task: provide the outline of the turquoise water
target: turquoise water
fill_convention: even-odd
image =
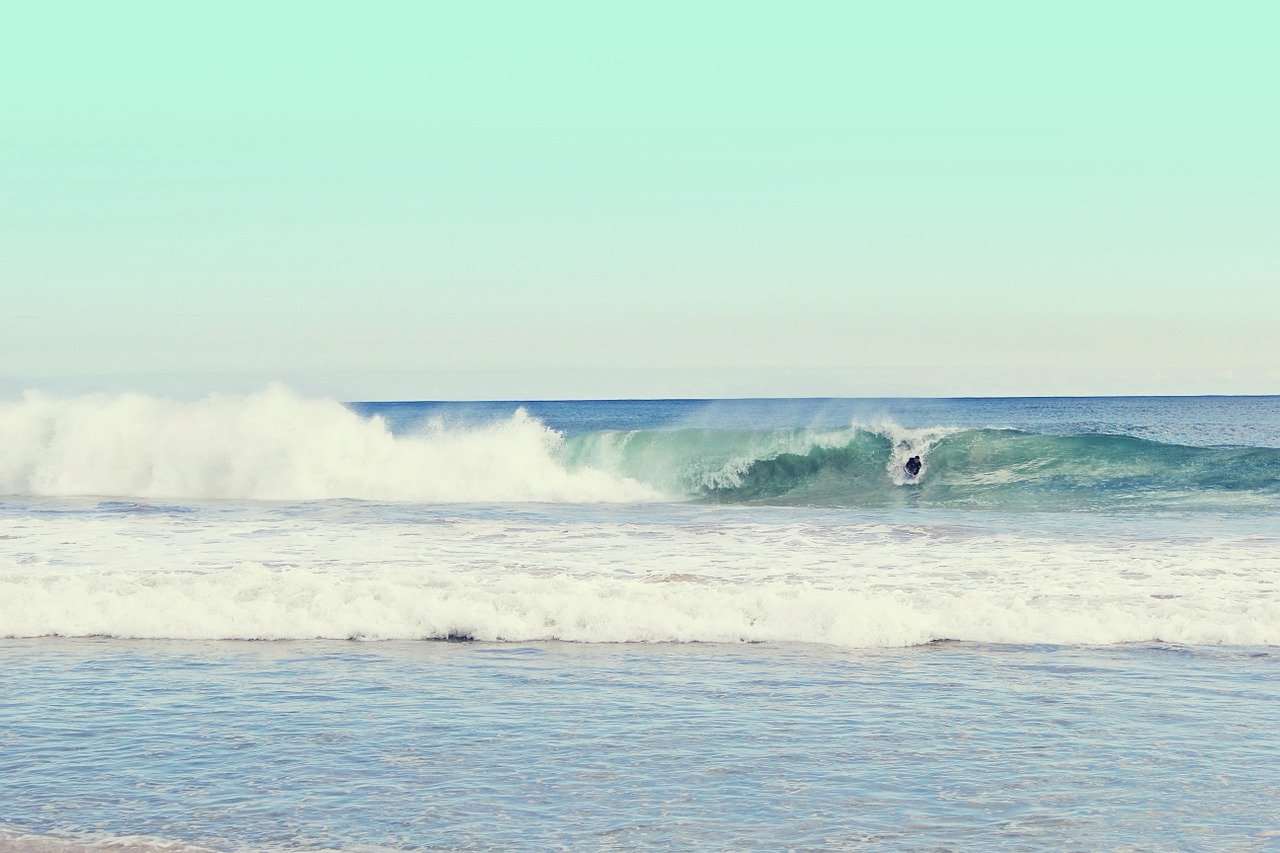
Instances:
[[[1280,683],[1280,398],[338,404],[273,389],[256,396],[180,403],[130,396],[0,402],[0,850],[220,850],[625,849],[1268,849],[1280,840],[1280,740],[1274,729]],[[900,463],[918,453],[926,468],[908,478]]]
[[[431,421],[454,425],[481,423],[525,412],[566,436],[558,455],[569,467],[605,470],[654,487],[667,496],[735,503],[847,506],[935,506],[998,510],[1235,509],[1273,510],[1280,501],[1280,398],[1061,398],[930,400],[780,400],[557,402],[462,404],[419,403],[359,404],[356,411],[385,419],[396,430],[409,435]],[[904,461],[919,453],[926,469],[910,482],[901,474]]]

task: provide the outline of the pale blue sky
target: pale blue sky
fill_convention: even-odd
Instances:
[[[313,5],[49,5],[19,13],[0,50],[4,156],[0,159],[0,392],[131,388],[184,394],[256,388],[273,379],[343,398],[1280,392],[1280,67],[1273,41],[1280,19],[1271,4],[918,4],[896,11],[851,3],[725,4],[457,4],[371,4],[332,13]]]

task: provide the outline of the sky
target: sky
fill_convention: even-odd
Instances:
[[[35,388],[63,392],[135,390],[183,396],[257,389],[272,381],[340,399],[535,399],[571,397],[917,396],[1280,392],[1280,56],[1273,43],[1280,19],[1275,3],[558,3],[32,3],[10,13],[0,40],[0,397]]]

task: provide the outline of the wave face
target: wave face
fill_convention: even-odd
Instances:
[[[1137,508],[1270,510],[1280,508],[1280,449],[1244,447],[1192,447],[1117,435],[1046,435],[999,429],[906,429],[890,423],[839,430],[712,431],[694,430],[608,432],[570,438],[563,450],[574,463],[611,470],[668,491],[724,503],[865,507],[928,506],[998,510],[1093,510]],[[917,477],[908,477],[903,464],[914,454],[922,457],[923,467]]]
[[[334,401],[302,399],[280,386],[246,397],[212,396],[194,403],[180,403],[138,395],[94,396],[63,400],[29,392],[20,402],[0,404],[0,494],[47,496],[93,495],[150,498],[209,499],[312,500],[337,498],[433,502],[624,502],[655,498],[652,488],[590,467],[569,471],[557,457],[563,436],[520,411],[507,419],[477,426],[447,428],[439,421],[425,422],[410,434],[394,435],[380,417],[365,418]]]

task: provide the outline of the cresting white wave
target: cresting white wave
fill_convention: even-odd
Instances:
[[[474,428],[447,428],[435,422],[410,435],[393,435],[379,417],[363,418],[335,401],[303,399],[278,385],[248,397],[211,396],[196,402],[182,403],[131,394],[60,399],[32,392],[19,401],[0,404],[0,494],[40,496],[92,495],[147,498],[296,500],[343,498],[395,501],[466,502],[630,502],[657,498],[655,491],[630,479],[594,469],[569,470],[555,458],[562,436],[521,411],[509,419]]]
[[[892,449],[886,465],[886,474],[897,485],[915,485],[926,481],[930,466],[928,454],[938,443],[948,436],[961,432],[956,428],[939,427],[931,428],[906,428],[890,420],[882,420],[864,427],[869,431],[877,433],[892,441]],[[922,468],[914,478],[906,473],[905,466],[908,460],[917,455],[921,456]]]

